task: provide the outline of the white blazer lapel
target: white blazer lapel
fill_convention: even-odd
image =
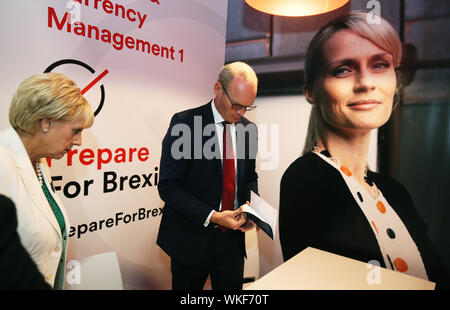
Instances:
[[[33,168],[27,152],[22,142],[14,129],[10,128],[8,134],[10,148],[14,155],[16,166],[28,192],[35,205],[42,213],[51,224],[60,236],[60,228],[45,196]]]
[[[65,223],[66,228],[66,232],[68,232],[68,228],[70,227],[68,216],[62,202],[59,198],[53,191],[53,189],[51,185],[51,179],[49,169],[43,158],[40,162],[40,164],[43,180],[47,186],[48,189],[53,198],[58,205],[60,210],[63,215]],[[60,230],[58,224],[58,230]]]

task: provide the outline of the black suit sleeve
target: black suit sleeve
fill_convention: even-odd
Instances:
[[[172,147],[175,141],[180,138],[172,133],[174,126],[180,124],[180,128],[192,128],[183,123],[176,113],[172,118],[169,128],[163,140],[162,147],[162,151],[160,165],[160,176],[158,186],[159,194],[162,200],[166,203],[165,206],[182,215],[189,220],[200,225],[202,225],[213,208],[192,194],[186,187],[186,180],[190,170],[191,160],[182,156],[178,158],[172,154]],[[174,148],[181,153],[191,155],[191,152],[178,148]],[[186,144],[179,146],[186,147]],[[205,180],[198,180],[199,183]]]
[[[36,265],[22,245],[17,230],[17,219],[15,206],[10,199],[0,194],[0,283],[0,289],[35,289],[42,290],[51,289],[38,269]]]
[[[249,165],[247,179],[247,191],[250,198],[250,190],[256,193],[257,194],[259,194],[258,189],[258,176],[255,170],[255,160],[253,159],[254,160],[250,160]],[[249,201],[251,200],[249,199],[245,199]]]
[[[259,195],[258,188],[258,175],[256,171],[256,157],[258,150],[258,135],[257,126],[253,123],[247,121],[249,120],[245,120],[246,127],[245,152],[245,160],[248,164],[244,165],[246,167],[245,176],[245,182],[244,186],[245,194],[245,199],[239,202],[243,205],[246,201],[250,201],[250,191],[252,191]],[[237,155],[239,158],[239,150],[238,148]],[[238,132],[238,142],[240,135]]]

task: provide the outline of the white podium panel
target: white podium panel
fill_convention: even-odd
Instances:
[[[73,268],[66,271],[67,284],[65,285],[65,289],[76,290],[123,290],[121,270],[120,271],[119,261],[116,252],[109,252],[83,258],[79,261],[69,261],[67,265]]]
[[[252,290],[367,290],[433,290],[435,287],[435,283],[394,271],[372,265],[313,248],[309,247],[250,285],[245,289]]]

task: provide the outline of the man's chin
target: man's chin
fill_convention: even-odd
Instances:
[[[233,123],[233,124],[238,122],[239,121],[241,117],[231,117],[227,120],[229,123]]]

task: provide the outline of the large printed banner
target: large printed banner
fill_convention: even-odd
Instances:
[[[66,289],[86,288],[163,289],[170,288],[170,270],[168,257],[155,245],[163,205],[157,192],[158,170],[162,140],[173,113],[205,103],[213,97],[213,84],[224,61],[227,1],[220,0],[9,0],[4,3],[0,13],[2,24],[0,31],[2,64],[0,68],[0,130],[8,126],[8,109],[13,93],[21,81],[32,74],[46,72],[61,72],[72,78],[84,92],[96,115],[93,127],[83,132],[83,145],[73,149],[61,159],[49,161],[54,186],[57,193],[62,199],[70,217],[70,231],[66,283]]]

